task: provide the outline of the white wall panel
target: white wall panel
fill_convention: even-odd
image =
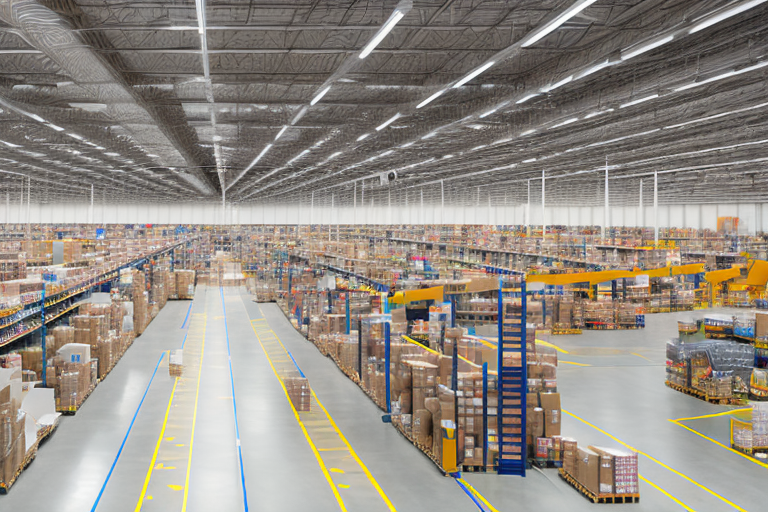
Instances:
[[[254,204],[229,206],[223,215],[221,203],[131,204],[94,204],[94,222],[99,223],[135,224],[142,223],[167,224],[217,224],[221,222],[247,224],[379,224],[386,223],[409,224],[474,224],[515,225],[525,223],[525,205],[489,207],[482,204],[478,207],[447,206],[410,204],[406,207],[390,207],[386,205],[373,205],[369,202],[364,206],[359,204],[357,208],[332,208],[328,205],[311,207],[308,203],[299,206]],[[754,233],[768,228],[768,209],[761,204],[720,204],[659,206],[659,227],[716,228],[717,217],[730,216],[740,217],[740,232]],[[34,223],[75,223],[88,221],[89,203],[67,204],[31,204],[29,210],[30,221]],[[554,206],[547,208],[547,225],[601,225],[604,219],[602,207]],[[638,206],[611,207],[610,226],[653,226],[654,214],[653,207],[644,207],[645,222]],[[20,210],[18,202],[12,201],[8,205],[0,203],[0,221],[4,223],[24,223],[27,219],[27,206]],[[541,205],[531,205],[531,224],[541,224]]]

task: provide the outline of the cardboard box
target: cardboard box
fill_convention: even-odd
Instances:
[[[600,456],[595,452],[588,448],[578,448],[576,479],[590,491],[596,494],[599,494],[599,488]]]
[[[599,482],[599,494],[614,494],[614,462],[613,455],[605,450],[594,446],[589,446],[589,448],[597,453],[600,457]]]

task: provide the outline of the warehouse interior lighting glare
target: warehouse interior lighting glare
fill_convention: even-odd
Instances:
[[[277,140],[284,134],[288,127],[288,125],[284,125],[282,128],[275,137],[275,141]]]
[[[330,90],[331,86],[329,85],[324,88],[311,100],[310,105],[313,106],[321,100],[326,93]]]
[[[256,158],[252,161],[244,171],[245,172],[249,171],[253,166],[257,164],[260,160],[269,150],[272,146],[272,144],[271,143],[266,145]]]
[[[364,48],[359,55],[359,59],[363,59],[367,57],[389,33],[395,26],[406,14],[398,8],[392,14],[388,20]]]
[[[752,0],[722,11],[716,14],[710,16],[706,16],[702,21],[696,23],[688,32],[692,34],[702,30],[731,17],[746,11],[766,2],[767,0]]]
[[[453,84],[453,88],[459,88],[479,75],[494,65],[495,63],[494,61],[490,61],[479,68],[470,73],[454,85]]]
[[[533,98],[534,98],[540,95],[537,93],[533,93],[525,96],[521,99],[516,101],[516,104],[522,104]]]
[[[574,77],[571,75],[550,86],[542,89],[542,92],[550,92],[572,81]]]
[[[597,1],[598,0],[582,0],[577,2],[561,14],[541,28],[534,30],[530,35],[526,37],[521,45],[524,49],[534,44],[558,28],[573,17]]]
[[[359,142],[365,139],[370,135],[369,133],[365,133],[357,138],[357,142]]]
[[[437,98],[445,92],[445,90],[440,90],[429,97],[417,105],[416,108],[419,109],[423,107],[433,101],[433,100]]]
[[[768,66],[768,60],[739,70],[730,71],[720,75],[703,80],[699,82],[695,82],[676,88],[675,91],[678,92],[708,84],[717,81],[739,75]]]
[[[381,131],[402,116],[399,112],[389,119],[374,129],[377,131]]]
[[[657,94],[653,94],[648,96],[631,101],[620,105],[619,108],[624,108],[642,103],[659,97],[659,95]]]
[[[659,47],[667,43],[672,41],[674,38],[673,34],[668,36],[646,44],[624,50],[621,51],[621,60],[624,61],[628,60],[636,56],[654,49]]]

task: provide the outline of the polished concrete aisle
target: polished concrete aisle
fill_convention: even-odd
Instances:
[[[138,337],[110,374],[96,388],[75,416],[62,416],[58,430],[40,447],[36,458],[22,474],[8,495],[0,496],[0,510],[29,511],[84,512],[92,509],[120,448],[128,428],[161,356],[162,360],[110,480],[108,491],[102,496],[98,510],[132,510],[136,502],[163,418],[173,381],[168,375],[166,350],[180,347],[186,332],[182,327],[190,306],[190,301],[171,301],[159,314],[142,336]]]

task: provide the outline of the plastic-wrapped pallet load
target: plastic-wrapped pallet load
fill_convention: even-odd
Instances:
[[[2,369],[0,373],[0,486],[6,489],[12,484],[23,465],[26,453],[25,421],[27,415],[20,409],[21,401],[21,372],[17,369]]]
[[[310,412],[310,403],[311,393],[309,383],[307,379],[302,377],[285,377],[284,383],[290,399],[296,410],[300,412]]]

